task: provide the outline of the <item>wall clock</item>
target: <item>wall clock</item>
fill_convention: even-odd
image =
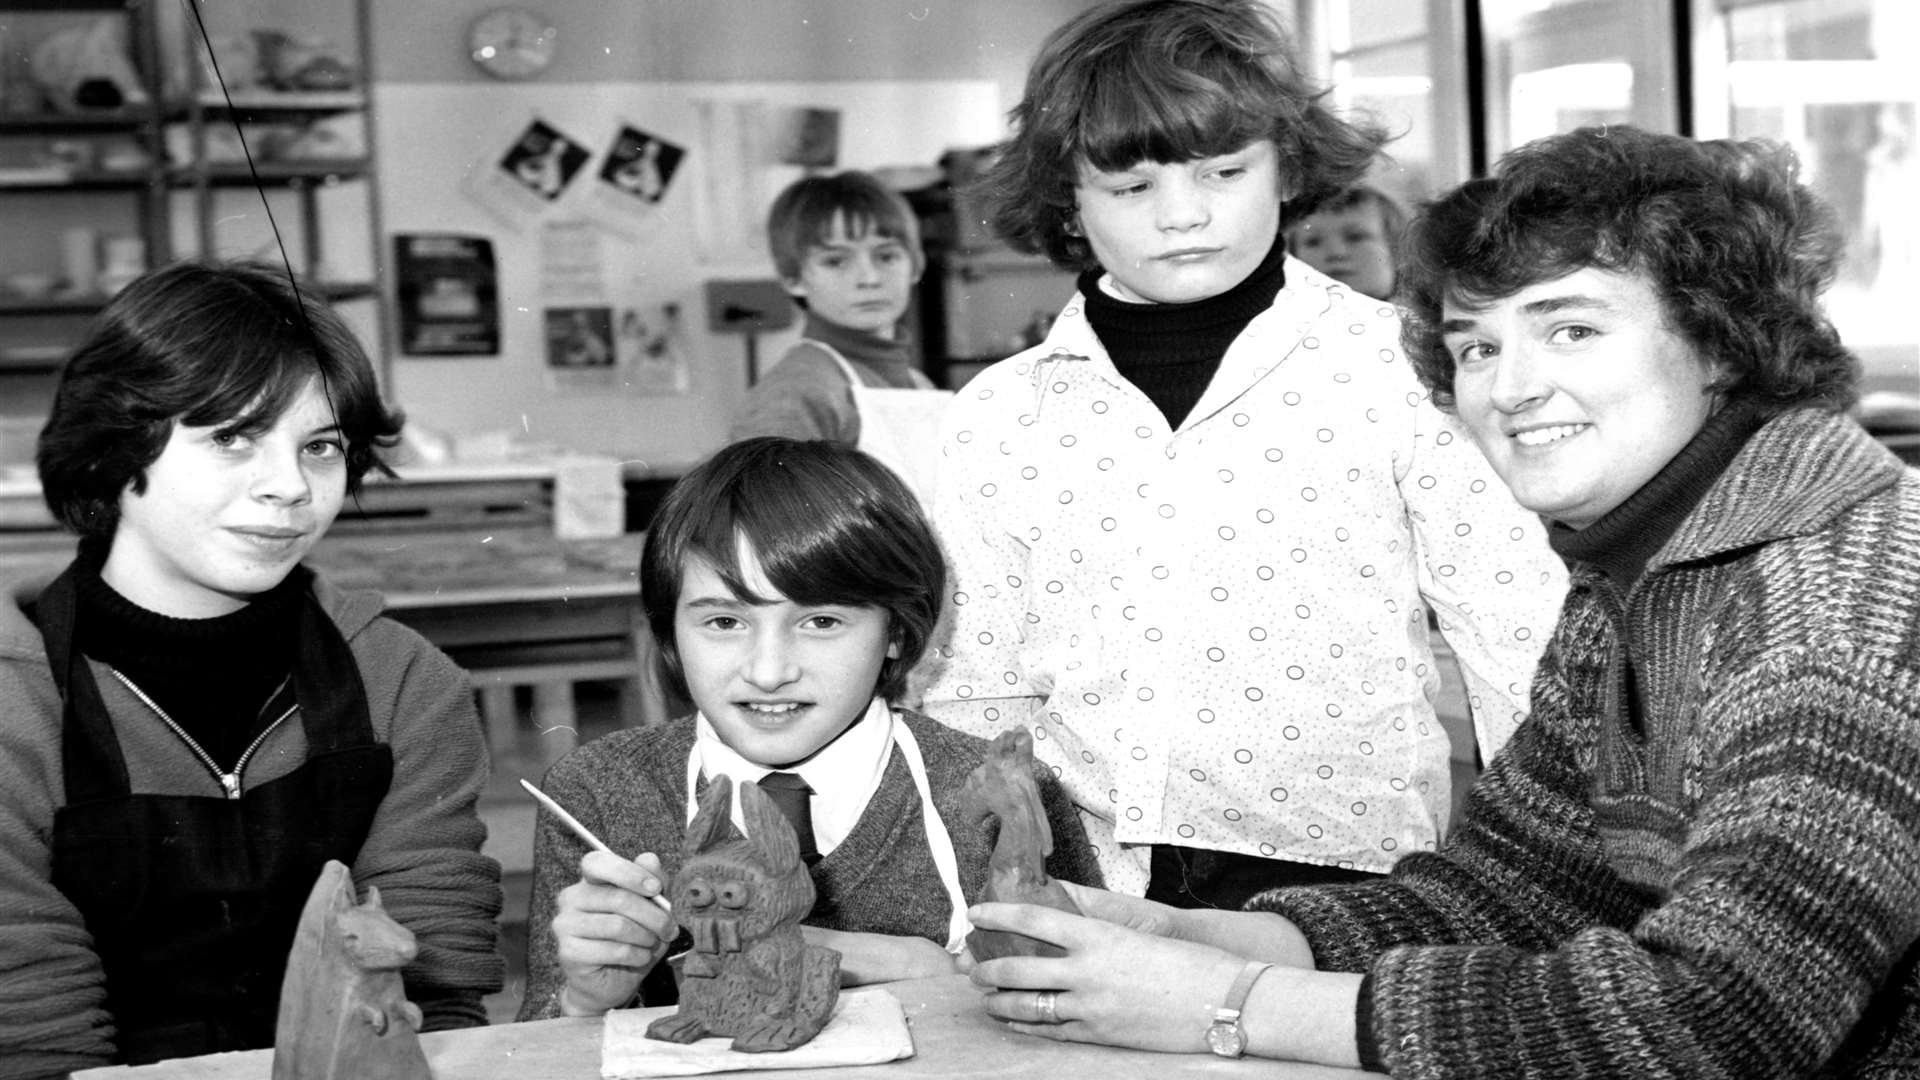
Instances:
[[[557,31],[551,19],[526,7],[506,6],[488,10],[475,17],[468,27],[469,54],[473,62],[488,74],[498,78],[514,80],[530,78],[544,71],[552,61],[557,41]]]

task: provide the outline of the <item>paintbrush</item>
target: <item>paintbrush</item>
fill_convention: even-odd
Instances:
[[[562,807],[551,797],[523,777],[519,782],[537,802],[586,843],[596,850],[613,854],[613,850]],[[672,910],[670,903],[665,896],[657,894],[649,898],[670,914]]]

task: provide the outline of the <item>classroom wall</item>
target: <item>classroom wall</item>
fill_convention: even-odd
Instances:
[[[841,167],[933,167],[944,150],[988,144],[1003,135],[1004,112],[1018,98],[1027,62],[1046,32],[1089,0],[579,0],[529,0],[559,27],[559,54],[546,75],[524,83],[501,83],[478,72],[465,57],[465,26],[490,0],[370,0],[376,144],[380,158],[379,213],[384,234],[442,232],[488,237],[495,245],[501,298],[502,348],[498,357],[391,357],[392,390],[413,424],[469,447],[496,447],[502,438],[595,451],[667,468],[716,448],[746,385],[747,339],[708,331],[704,282],[771,275],[763,252],[709,234],[753,232],[774,189],[799,169],[740,168],[738,156],[714,152],[715,116],[736,120],[759,107],[801,106],[841,110]],[[617,231],[580,225],[589,202],[573,189],[536,215],[504,215],[477,189],[520,130],[537,118],[591,145],[628,124],[689,150],[652,217]],[[680,313],[675,343],[689,376],[685,394],[658,394],[647,386],[578,380],[548,366],[542,310],[566,304],[585,276],[598,276],[607,303],[657,317],[670,304]],[[792,337],[789,331],[754,338],[762,371]]]

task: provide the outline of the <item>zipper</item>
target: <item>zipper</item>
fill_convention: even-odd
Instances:
[[[109,666],[109,670],[119,682],[131,692],[157,716],[183,741],[196,757],[221,785],[227,800],[238,800],[242,796],[241,776],[248,761],[270,735],[298,709],[298,702],[291,705],[268,725],[246,748],[239,757],[231,772],[223,771],[209,754],[147,694],[120,671]],[[274,695],[278,695],[280,688],[276,688]]]

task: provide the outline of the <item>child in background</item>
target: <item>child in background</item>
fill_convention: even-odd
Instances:
[[[1381,136],[1333,116],[1297,70],[1271,10],[1254,0],[1124,0],[1091,7],[1050,36],[1033,65],[1010,139],[986,175],[995,228],[1011,243],[1083,274],[1046,341],[977,375],[949,410],[933,514],[955,570],[953,629],[917,674],[929,716],[984,737],[1024,724],[1081,809],[1111,888],[1184,906],[1237,907],[1252,892],[1285,881],[1347,880],[1385,871],[1402,853],[1433,848],[1449,814],[1449,738],[1436,719],[1428,604],[1462,663],[1481,749],[1490,758],[1525,713],[1525,687],[1565,585],[1536,518],[1521,511],[1456,425],[1432,406],[1400,352],[1394,309],[1337,287],[1286,256],[1280,225],[1347,187],[1374,161]]]
[[[1287,232],[1289,253],[1367,297],[1387,300],[1393,295],[1400,239],[1407,222],[1407,214],[1393,198],[1371,185],[1357,184],[1322,204],[1315,212],[1289,225]]]
[[[276,267],[179,262],[136,279],[103,309],[64,368],[37,450],[43,493],[54,515],[80,536],[76,558],[54,581],[8,581],[0,591],[0,1077],[13,1079],[273,1045],[285,966],[299,916],[326,860],[346,863],[358,888],[379,888],[388,914],[414,934],[420,950],[403,979],[429,1030],[485,1024],[482,996],[501,987],[499,865],[480,851],[486,830],[475,809],[490,763],[468,676],[417,633],[384,616],[377,594],[341,591],[300,564],[400,432],[400,417],[383,404],[369,357],[338,315]]]
[[[905,200],[868,173],[847,171],[831,176],[805,177],[782,191],[769,212],[768,233],[777,273],[807,315],[802,337],[750,392],[729,434],[732,441],[762,434],[836,441],[862,449],[902,475],[917,493],[929,490],[937,447],[933,439],[951,392],[937,389],[918,367],[915,347],[903,321],[924,266],[916,219]]]
[[[652,523],[642,561],[642,599],[671,684],[698,707],[694,714],[661,726],[610,733],[575,750],[549,770],[544,789],[621,856],[594,851],[543,811],[537,836],[531,926],[552,928],[531,940],[523,1019],[594,1014],[633,1003],[671,1003],[672,985],[656,967],[677,934],[671,917],[654,903],[679,865],[684,828],[709,777],[761,782],[772,772],[797,774],[808,788],[817,899],[805,930],[809,941],[840,950],[843,980],[851,984],[953,971],[966,933],[965,906],[982,895],[990,847],[962,799],[962,784],[985,755],[986,743],[891,706],[938,620],[945,576],[941,553],[916,500],[895,475],[856,449],[829,442],[760,437],[727,446],[675,485]],[[1099,878],[1090,847],[1071,805],[1051,776],[1035,768],[1055,838],[1048,873],[1075,882]]]

